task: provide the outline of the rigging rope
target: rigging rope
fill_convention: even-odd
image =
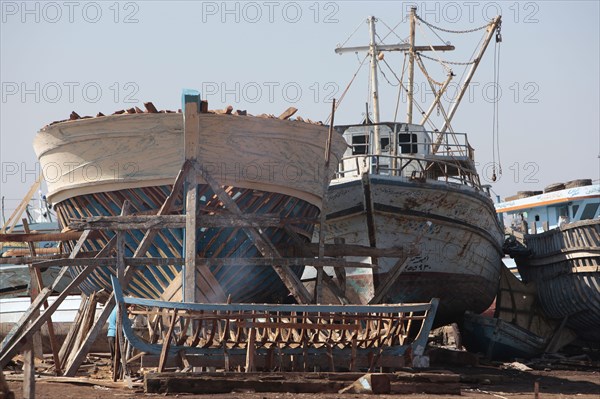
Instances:
[[[339,49],[339,47],[343,47],[352,37],[360,28],[364,22],[364,20],[360,22],[356,28],[343,43],[337,46]]]
[[[395,110],[394,115],[394,124],[397,120],[397,117],[398,113],[402,90],[402,84],[398,84],[398,93]],[[408,53],[404,52],[402,71],[400,79],[400,82],[402,82],[404,78],[404,74],[406,70],[406,64],[407,54]]]
[[[381,40],[383,44],[383,40],[387,38],[392,33],[397,37],[404,43],[407,43],[407,40],[399,36],[395,31],[395,30],[403,21],[398,22],[394,27],[395,28],[391,28],[380,18],[377,20],[382,23],[388,28],[390,32],[386,35],[385,34],[384,38]]]
[[[452,30],[439,27],[435,26],[421,18],[420,16],[415,14],[416,18],[420,21],[422,22],[429,27],[433,29],[448,33],[462,34],[466,33],[470,33],[478,31],[484,29],[488,27],[490,23],[488,23],[480,27],[472,29],[466,30]]]
[[[350,87],[354,81],[357,75],[364,64],[364,63],[368,57],[368,53],[363,59],[353,76],[338,100],[336,103],[335,109],[337,112],[337,109],[340,105],[345,97]],[[326,120],[325,124],[329,123],[331,117],[330,113]]]
[[[466,62],[459,62],[443,60],[439,60],[432,57],[427,56],[421,53],[417,53],[422,57],[431,60],[441,62],[445,64],[456,65],[462,65],[462,66],[474,64],[477,60],[478,59],[474,59],[470,61]]]

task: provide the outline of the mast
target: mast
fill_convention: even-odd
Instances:
[[[411,7],[410,14],[410,20],[409,59],[408,91],[407,102],[407,123],[411,124],[413,115],[413,100],[414,70],[414,64],[415,52],[414,48],[415,40],[415,21],[416,7]]]
[[[380,145],[379,125],[380,121],[378,93],[377,64],[377,48],[375,40],[376,33],[375,32],[375,26],[376,18],[373,16],[369,17],[370,33],[370,42],[369,49],[371,57],[370,68],[371,66],[371,85],[372,91],[373,113],[373,122],[375,123],[373,136],[372,151],[372,155],[380,155],[381,152]]]
[[[466,91],[487,47],[496,31],[501,23],[501,16],[499,15],[491,22],[486,36],[478,54],[473,63],[457,97],[448,114],[447,119],[443,127],[440,131],[440,133],[444,133],[449,127],[451,121]]]

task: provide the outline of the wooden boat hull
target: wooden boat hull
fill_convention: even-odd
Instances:
[[[62,122],[47,126],[37,134],[34,145],[49,187],[48,199],[54,204],[62,228],[80,217],[119,215],[125,199],[131,203],[131,214],[152,214],[157,212],[170,192],[173,183],[184,161],[183,134],[183,115],[175,113],[142,113],[109,116]],[[318,216],[324,192],[323,183],[328,181],[346,144],[338,134],[334,135],[331,145],[332,162],[329,170],[324,170],[327,126],[277,119],[201,113],[199,117],[200,133],[197,155],[198,168],[222,185],[243,212],[312,218]],[[197,247],[198,256],[240,258],[239,265],[210,268],[225,295],[239,302],[280,302],[289,300],[285,286],[271,267],[245,266],[243,258],[261,256],[244,232],[237,228],[202,228],[199,223]],[[170,300],[181,285],[181,266],[148,267],[138,270],[129,288],[131,294],[141,297]],[[183,257],[183,229],[162,229],[146,254],[155,257]],[[223,205],[199,174],[198,181],[198,207],[200,213],[224,211]],[[111,290],[110,277],[115,271],[111,267],[95,271],[81,286],[85,293],[101,289]],[[276,245],[291,242],[291,237],[282,228],[265,228],[263,233]],[[115,233],[111,231],[104,231],[101,238],[86,242],[84,250],[100,250]],[[126,252],[130,257],[145,233],[134,229],[127,236]],[[216,292],[214,278],[196,282],[208,302]],[[297,233],[307,241],[312,235],[312,225],[299,226]],[[181,194],[175,202],[174,213],[181,213],[184,207]],[[300,275],[301,265],[292,269]]]
[[[524,237],[526,247],[531,251],[531,256],[514,256],[524,282],[534,281],[536,285],[538,298],[544,312],[550,318],[560,320],[567,318],[566,325],[583,339],[600,342],[600,220],[595,219],[570,223],[543,233],[528,235]]]
[[[379,248],[402,247],[406,249],[416,245],[418,254],[408,258],[402,272],[385,299],[386,303],[405,303],[425,301],[433,297],[441,298],[436,318],[436,324],[458,321],[466,310],[481,312],[492,303],[498,288],[502,254],[501,250],[502,234],[490,199],[483,194],[465,186],[453,186],[439,182],[415,182],[402,177],[369,175],[364,179],[332,181],[329,193],[327,224],[331,238],[344,238],[346,243],[375,246]],[[374,293],[368,282],[370,276],[367,269],[356,269],[348,273],[349,285],[360,293],[362,303],[370,301]],[[378,258],[379,269],[372,275],[375,289],[389,278],[388,274],[398,259],[392,258]],[[369,201],[366,207],[365,198]]]
[[[269,267],[244,265],[243,258],[262,256],[248,239],[244,231],[238,228],[198,228],[197,233],[197,246],[198,256],[220,258],[239,258],[239,266],[209,267],[226,295],[231,295],[233,300],[239,302],[268,302],[279,303],[288,301],[288,291],[274,270]],[[135,213],[143,213],[159,207],[170,191],[170,186],[160,186],[86,195],[68,199],[55,206],[61,224],[67,225],[71,220],[94,216],[118,215],[120,207],[125,200],[129,200]],[[242,211],[256,213],[276,213],[283,217],[316,217],[319,211],[317,207],[294,197],[254,190],[229,188]],[[181,285],[180,277],[181,265],[172,265],[167,267],[149,266],[137,270],[128,290],[130,294],[146,298],[171,298]],[[161,229],[147,253],[154,257],[180,257],[183,250],[184,229]],[[94,272],[80,287],[85,294],[102,289],[111,290],[110,275],[117,272],[111,267]],[[198,198],[207,198],[204,209],[218,212],[222,207],[206,184],[200,185]],[[264,233],[276,244],[292,244],[292,239],[282,228],[265,228]],[[115,233],[111,231],[103,231],[100,238],[86,241],[85,250],[92,251],[101,249]],[[145,232],[133,229],[126,239],[126,256],[131,256]],[[307,241],[312,232],[312,225],[301,225],[298,232]],[[292,266],[293,271],[300,277],[304,266]],[[81,272],[82,267],[75,267],[74,271]],[[210,291],[202,294],[210,296]],[[211,302],[217,299],[207,298]]]
[[[546,344],[546,340],[534,334],[527,330],[497,318],[487,317],[467,312],[462,323],[463,329],[463,342],[469,351],[483,353],[488,359],[495,360],[510,360],[516,358],[531,358],[544,352]]]

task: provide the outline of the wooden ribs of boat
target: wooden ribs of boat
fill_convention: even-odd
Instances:
[[[525,246],[530,250],[531,256],[514,256],[523,280],[535,282],[538,289],[538,297],[545,314],[552,319],[562,320],[567,318],[566,326],[572,329],[582,338],[594,341],[600,341],[600,219],[591,219],[567,224],[543,233],[524,235]]]
[[[147,354],[160,356],[159,371],[166,361],[167,356],[183,355],[190,365],[223,367],[227,370],[242,362],[247,371],[277,367],[283,370],[298,362],[306,367],[320,366],[323,370],[339,368],[355,370],[359,367],[400,367],[404,366],[403,355],[410,353],[413,359],[423,355],[439,300],[435,298],[428,303],[376,305],[300,305],[187,303],[160,301],[138,298],[124,297],[119,281],[113,276],[112,281],[115,298],[121,310],[124,335],[136,349]],[[151,329],[149,340],[144,340],[134,333],[127,312],[147,317]],[[169,330],[164,339],[160,331],[160,324]],[[183,327],[176,332],[171,327],[180,323]]]

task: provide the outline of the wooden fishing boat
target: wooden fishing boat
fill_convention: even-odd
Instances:
[[[415,50],[426,51],[431,48],[440,51],[452,50],[454,46],[414,46],[414,24],[418,17],[413,9],[410,16],[412,26],[410,44],[386,45],[376,43],[375,18],[370,18],[371,46],[339,48],[335,52],[366,50],[371,60],[372,116],[367,116],[361,124],[337,126],[338,132],[343,135],[350,147],[346,150],[338,171],[329,188],[327,212],[328,238],[383,249],[395,247],[416,248],[417,253],[404,258],[376,257],[351,260],[377,264],[377,270],[356,268],[347,271],[348,288],[358,293],[363,303],[399,303],[422,302],[434,297],[441,298],[435,324],[459,321],[466,310],[481,312],[491,304],[497,292],[501,265],[503,235],[489,193],[481,183],[475,166],[474,152],[465,134],[451,131],[450,122],[477,64],[473,66],[442,127],[434,132],[424,127],[432,110],[440,103],[434,103],[420,123],[412,123],[412,79],[408,85],[408,118],[406,123],[380,121],[377,72],[383,51],[401,50],[410,53],[409,64],[416,63],[419,55]],[[501,22],[498,16],[487,27],[486,36],[477,58],[479,60]]]
[[[49,187],[48,200],[54,205],[62,229],[74,220],[96,216],[118,216],[126,200],[131,204],[130,215],[155,215],[170,193],[174,181],[184,162],[183,117],[181,113],[157,112],[152,105],[148,112],[124,113],[58,122],[45,127],[35,136],[34,147]],[[243,212],[312,219],[317,216],[322,204],[324,179],[332,175],[339,156],[346,146],[342,138],[334,135],[331,145],[332,162],[330,170],[324,171],[327,128],[321,124],[274,118],[205,112],[199,114],[200,133],[197,159],[201,169],[220,184]],[[239,258],[239,265],[216,267],[210,269],[224,293],[237,302],[280,302],[289,300],[287,290],[276,273],[269,267],[244,265],[244,258],[262,256],[241,228],[207,228],[199,227],[197,231],[197,252],[200,257]],[[137,270],[128,288],[130,293],[139,297],[170,299],[181,286],[181,265],[172,265],[165,267],[148,266]],[[160,230],[147,252],[148,257],[182,257],[183,229],[165,228]],[[199,215],[223,212],[225,207],[206,182],[199,177],[197,194]],[[110,279],[113,267],[96,270],[81,286],[84,293],[111,288]],[[263,232],[274,245],[290,243],[293,237],[281,227],[268,227]],[[86,241],[84,249],[91,252],[101,249],[115,233],[111,231],[103,231],[100,238]],[[143,236],[144,231],[132,230],[126,235],[126,252],[130,257]],[[295,233],[308,242],[312,234],[313,224],[296,224]],[[176,198],[173,213],[182,213],[183,201],[181,194]],[[302,273],[303,264],[292,267],[296,274]],[[206,301],[211,301],[210,293],[205,293]]]
[[[507,216],[507,233],[511,235],[505,246],[505,251],[514,258],[522,278],[524,282],[535,282],[537,289],[537,296],[542,309],[547,317],[563,322],[582,339],[600,342],[600,185],[585,180],[580,184],[568,183],[561,189],[548,191],[544,193],[530,196],[522,195],[496,205],[497,211]]]
[[[124,296],[117,278],[112,276],[115,299],[119,307],[124,334],[130,344],[145,355],[160,355],[159,372],[167,360],[167,356],[182,356],[192,366],[224,368],[228,371],[237,367],[245,367],[245,371],[266,370],[327,370],[331,371],[369,369],[384,367],[395,369],[409,365],[416,367],[429,367],[424,352],[439,301],[434,297],[428,303],[372,305],[332,305],[191,303],[162,301]],[[145,337],[134,332],[129,314],[145,317],[148,321],[149,334]],[[173,329],[177,325],[184,325],[190,328]]]

